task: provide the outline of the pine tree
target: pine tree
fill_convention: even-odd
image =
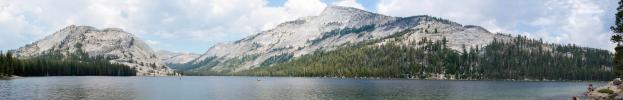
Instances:
[[[615,52],[614,63],[613,68],[614,66],[614,71],[617,77],[623,77],[623,47],[621,44],[621,42],[623,42],[622,36],[623,34],[623,0],[619,1],[619,7],[617,8],[617,12],[615,15],[615,25],[612,26],[611,29],[614,33],[614,34],[611,39],[615,44],[616,42]]]

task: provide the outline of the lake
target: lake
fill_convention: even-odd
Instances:
[[[347,79],[325,78],[291,77],[265,77],[209,76],[159,77],[119,77],[97,76],[68,76],[64,77],[30,77],[12,80],[0,80],[0,100],[61,100],[72,99],[121,100],[239,100],[311,100],[326,99],[335,100],[400,99],[455,99],[459,100],[470,99],[506,99],[544,99],[548,100],[555,99],[566,100],[574,96],[579,96],[585,91],[588,84],[593,84],[599,86],[603,85],[607,82],[529,82],[507,81],[462,81],[428,80],[378,79]]]

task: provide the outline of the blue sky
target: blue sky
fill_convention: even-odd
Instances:
[[[404,17],[418,15],[430,15],[447,19],[466,25],[477,25],[482,26],[493,32],[499,32],[526,35],[533,38],[540,38],[553,43],[572,43],[584,46],[611,50],[613,44],[608,42],[609,32],[608,27],[614,23],[614,15],[617,0],[0,0],[0,50],[14,49],[33,42],[69,25],[86,25],[100,28],[113,27],[121,28],[140,37],[157,50],[165,50],[181,52],[203,53],[210,47],[218,43],[234,41],[253,34],[269,29],[282,22],[295,19],[300,17],[317,15],[327,6],[333,5],[354,7],[386,15]]]

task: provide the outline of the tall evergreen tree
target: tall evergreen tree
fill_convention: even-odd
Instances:
[[[623,42],[623,18],[623,0],[622,0],[620,1],[619,2],[619,7],[617,8],[617,12],[615,15],[615,23],[611,28],[611,29],[614,33],[614,34],[611,39],[612,42],[616,43],[615,51],[614,64],[614,71],[617,77],[623,77],[623,47],[621,44],[621,42]]]

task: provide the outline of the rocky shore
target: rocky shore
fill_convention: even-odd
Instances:
[[[13,76],[15,75],[11,76],[0,76],[0,80],[8,80],[20,78],[19,76]]]
[[[586,94],[585,95],[587,100],[623,100],[623,81],[619,78],[617,78],[615,79],[607,84],[607,85],[597,88],[592,88],[592,86],[589,86],[589,87]]]

